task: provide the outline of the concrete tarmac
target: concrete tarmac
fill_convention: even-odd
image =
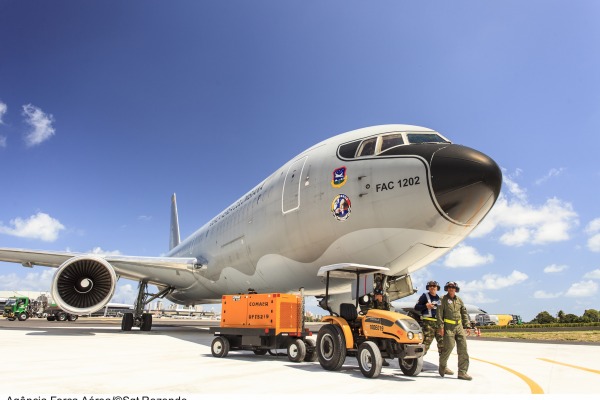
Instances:
[[[226,358],[213,358],[210,347],[213,337],[207,330],[219,322],[161,319],[156,319],[151,332],[142,332],[135,328],[130,332],[121,332],[119,319],[82,319],[75,322],[50,322],[43,320],[14,321],[0,320],[0,394],[4,399],[40,396],[50,400],[52,395],[82,399],[93,395],[110,394],[110,400],[124,400],[143,396],[169,398],[204,398],[205,393],[248,398],[279,395],[297,398],[318,394],[361,398],[375,393],[418,396],[453,394],[496,394],[528,396],[532,394],[576,394],[588,397],[596,396],[600,387],[600,346],[547,343],[517,343],[468,339],[468,350],[471,358],[469,372],[473,381],[462,381],[453,376],[439,377],[437,370],[438,360],[436,351],[430,351],[425,357],[424,370],[416,377],[405,376],[399,369],[397,360],[393,360],[377,379],[366,379],[360,372],[356,359],[348,357],[340,372],[325,371],[317,361],[312,363],[292,363],[286,356],[256,355],[251,352],[230,352]],[[455,351],[447,365],[457,372],[457,356]]]

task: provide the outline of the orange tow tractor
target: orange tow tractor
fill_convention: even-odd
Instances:
[[[258,355],[263,355],[267,353],[274,354],[277,349],[286,349],[289,360],[293,362],[310,361],[316,361],[315,342],[310,331],[304,327],[304,299],[302,295],[275,293],[267,294],[248,294],[226,295],[222,296],[222,310],[220,327],[213,327],[209,329],[215,336],[211,346],[211,352],[214,357],[225,357],[230,350],[249,350]]]
[[[403,314],[381,309],[369,308],[368,304],[373,304],[369,294],[359,296],[359,286],[365,286],[365,277],[376,273],[385,274],[389,268],[352,264],[337,264],[320,268],[318,275],[326,277],[326,285],[325,308],[332,314],[321,319],[325,324],[319,330],[316,343],[318,359],[322,367],[327,370],[340,370],[347,355],[357,357],[360,370],[365,377],[372,378],[378,377],[381,371],[384,358],[398,358],[400,368],[405,375],[416,376],[422,371],[424,348],[422,344],[423,336],[421,328],[415,320]],[[333,312],[327,303],[329,292],[330,278],[345,279],[356,279],[356,304],[341,303],[339,314]],[[336,285],[341,284],[338,279]],[[361,307],[359,312],[359,298]]]

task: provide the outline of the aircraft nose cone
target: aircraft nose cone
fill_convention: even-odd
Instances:
[[[436,152],[431,160],[432,187],[439,206],[448,217],[462,224],[476,224],[481,221],[494,204],[499,195],[502,182],[502,173],[494,160],[479,151],[463,146],[452,144]]]

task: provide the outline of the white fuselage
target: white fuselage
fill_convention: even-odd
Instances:
[[[441,212],[433,193],[429,160],[412,154],[345,159],[339,156],[338,148],[341,144],[387,132],[434,132],[425,128],[400,125],[384,125],[350,132],[325,140],[295,157],[170,251],[169,257],[195,257],[206,262],[205,268],[196,270],[192,281],[187,278],[168,298],[176,303],[192,304],[220,298],[223,294],[244,292],[249,288],[262,292],[286,292],[304,288],[307,294],[323,294],[324,282],[317,274],[319,267],[346,262],[389,267],[391,275],[409,274],[440,257],[466,237],[478,223],[459,223]],[[341,281],[336,288],[342,290]]]

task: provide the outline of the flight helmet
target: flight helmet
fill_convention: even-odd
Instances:
[[[450,281],[445,284],[444,288],[445,292],[446,290],[447,292],[449,287],[453,287],[456,288],[456,292],[457,294],[460,290],[459,286],[458,285],[455,281]]]
[[[427,291],[428,290],[430,286],[437,286],[437,289],[440,290],[440,286],[438,282],[436,281],[429,281],[426,286]]]

